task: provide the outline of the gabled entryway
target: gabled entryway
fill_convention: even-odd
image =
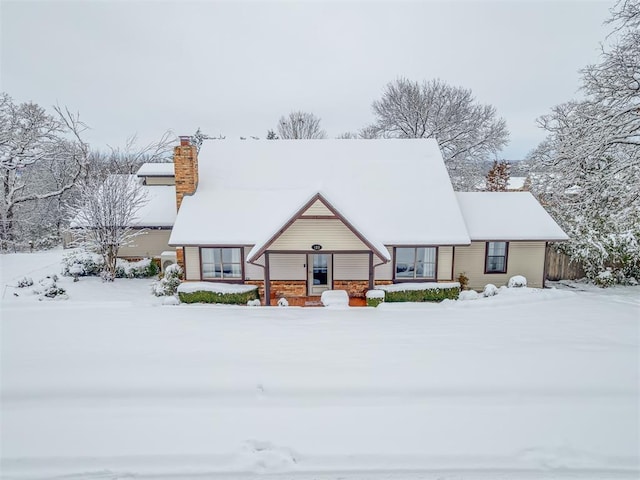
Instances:
[[[353,292],[357,291],[357,296],[364,296],[364,291],[374,286],[374,266],[390,261],[389,253],[385,246],[368,237],[347,220],[345,216],[321,194],[317,193],[283,224],[276,234],[262,244],[255,245],[248,254],[247,261],[264,267],[265,297],[271,299],[272,293],[279,295],[319,297],[324,291],[332,289],[344,289]]]

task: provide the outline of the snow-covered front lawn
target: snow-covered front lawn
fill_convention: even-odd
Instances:
[[[67,290],[68,300],[41,300],[14,285],[25,275],[37,280],[58,272],[61,250],[28,254],[2,255],[1,352],[1,478],[123,479],[128,478],[252,478],[263,473],[274,479],[457,479],[636,479],[640,476],[639,338],[640,288],[634,287],[603,289],[574,285],[555,290],[511,289],[492,297],[435,304],[383,304],[376,308],[327,309],[198,305],[165,306],[150,293],[150,280],[119,279],[109,284],[94,278],[60,278],[57,284]]]

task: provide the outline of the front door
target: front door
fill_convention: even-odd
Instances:
[[[321,295],[323,291],[331,289],[332,285],[332,256],[329,254],[309,254],[307,263],[308,267],[308,296],[317,296]]]

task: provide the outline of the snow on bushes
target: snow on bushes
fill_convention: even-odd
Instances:
[[[484,297],[488,297],[497,295],[499,291],[497,287],[493,284],[488,284],[484,287],[483,294]]]
[[[611,286],[616,283],[615,278],[612,272],[611,268],[607,268],[607,269],[599,273],[594,279],[595,284],[604,288]]]
[[[458,300],[462,301],[471,300],[476,300],[480,298],[480,295],[474,290],[467,290],[460,292],[458,299]]]
[[[247,302],[247,306],[254,307],[262,306],[261,305],[261,301],[258,299],[252,299],[254,300],[250,300]]]
[[[32,286],[34,282],[33,281],[31,277],[24,277],[17,282],[17,287],[20,288],[24,288]]]
[[[75,278],[82,276],[100,276],[105,280],[113,280],[112,276],[108,274],[103,275],[104,269],[104,260],[100,255],[82,250],[70,252],[62,257],[62,274],[65,276],[71,276]],[[115,278],[147,278],[155,276],[159,273],[159,266],[152,260],[148,258],[133,262],[122,259],[117,259]]]
[[[33,293],[39,295],[39,300],[48,299],[68,299],[65,289],[57,285],[58,278],[56,274],[48,276],[38,281],[38,286],[34,289]]]
[[[446,299],[457,299],[460,293],[460,282],[438,283],[433,283],[404,283],[388,285],[381,285],[375,288],[385,291],[385,302],[439,302]]]
[[[527,287],[527,280],[524,276],[518,275],[514,276],[513,276],[509,279],[508,284],[507,283],[508,288],[518,288]]]
[[[168,296],[175,295],[180,284],[183,274],[183,269],[177,264],[171,264],[165,268],[165,271],[163,277],[152,285],[152,293],[157,296]]]
[[[366,300],[367,306],[376,307],[381,303],[383,303],[385,298],[385,293],[383,290],[375,289],[374,290],[370,290],[366,292]]]
[[[283,297],[278,300],[277,305],[280,307],[287,307],[289,306],[289,302],[286,300],[287,299]]]
[[[259,299],[258,287],[254,285],[233,284],[206,282],[186,282],[179,285],[177,290],[179,298],[182,303],[214,303],[244,305],[250,300]]]
[[[326,307],[349,307],[349,296],[345,290],[327,290],[321,293],[321,303]]]

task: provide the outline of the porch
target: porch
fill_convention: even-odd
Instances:
[[[295,297],[286,297],[289,306],[300,307],[321,307],[323,306],[318,296],[299,296]],[[361,297],[349,297],[349,307],[366,307],[366,299]],[[271,294],[270,305],[272,306],[276,306],[279,299],[272,295]]]

